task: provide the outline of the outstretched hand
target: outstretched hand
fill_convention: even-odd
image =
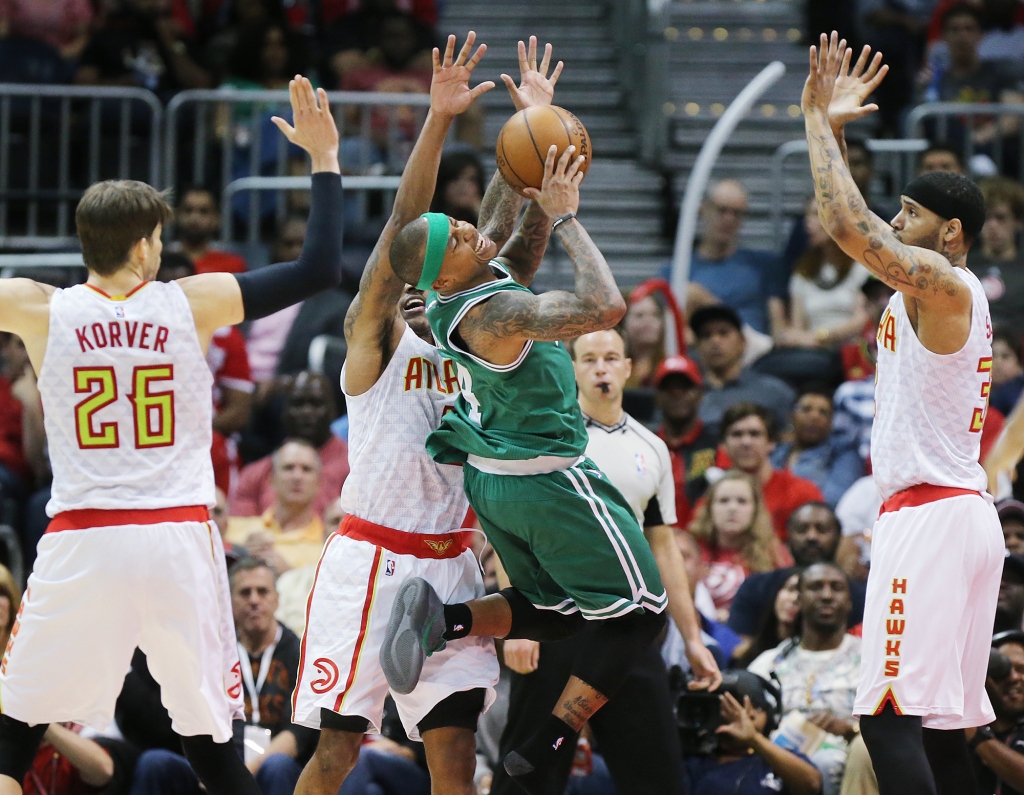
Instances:
[[[725,693],[721,698],[720,708],[722,718],[727,722],[716,729],[716,733],[729,735],[749,747],[753,744],[758,732],[751,716],[753,709],[749,696],[745,696],[743,705],[730,693]]]
[[[820,39],[820,46],[811,46],[809,51],[810,65],[809,74],[804,87],[801,99],[801,108],[805,116],[814,112],[822,113],[827,115],[836,85],[846,47],[846,39],[839,40],[837,32],[833,31],[830,38],[822,33]]]
[[[541,189],[531,188],[524,189],[523,194],[538,204],[549,218],[557,218],[577,211],[579,204],[579,185],[585,175],[580,169],[586,158],[581,155],[572,160],[576,149],[573,145],[567,146],[561,157],[556,160],[557,146],[551,145],[546,156],[544,176]]]
[[[502,73],[501,78],[507,87],[517,112],[531,106],[551,105],[555,86],[564,66],[563,61],[558,61],[552,73],[548,76],[553,46],[549,43],[545,45],[543,57],[539,67],[537,63],[537,38],[531,35],[528,49],[522,40],[518,42],[519,63],[521,75],[519,88],[511,76]]]
[[[433,71],[430,93],[432,112],[448,116],[455,116],[467,110],[476,98],[495,87],[494,81],[485,81],[470,90],[469,83],[470,76],[487,49],[486,44],[481,44],[470,58],[476,35],[474,31],[470,31],[465,42],[458,55],[453,61],[456,39],[454,35],[449,36],[442,61],[438,48],[434,48],[432,53]]]
[[[288,83],[294,126],[278,116],[271,117],[273,122],[291,143],[305,150],[311,157],[314,172],[325,171],[340,173],[338,161],[339,133],[329,106],[326,92],[321,88],[314,90],[308,78],[297,75]]]
[[[850,122],[868,115],[878,110],[877,104],[864,105],[865,100],[875,91],[887,73],[889,66],[882,64],[882,55],[879,51],[870,59],[871,47],[865,44],[856,63],[850,70],[853,51],[849,49],[845,50],[828,109],[828,117],[833,130],[838,130]]]

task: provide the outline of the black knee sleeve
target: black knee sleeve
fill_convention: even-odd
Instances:
[[[666,625],[666,613],[656,613],[646,610],[631,612],[622,617],[591,622],[581,639],[580,648],[572,669],[572,674],[607,697],[611,697],[623,682],[636,661],[650,645]]]
[[[341,715],[327,708],[321,708],[320,714],[321,720],[321,729],[328,729],[353,733],[367,733],[369,726],[369,719],[359,716]]]
[[[510,605],[512,617],[511,629],[505,639],[526,639],[544,642],[552,642],[566,639],[579,633],[586,625],[586,621],[579,612],[568,615],[564,615],[553,610],[542,610],[536,607],[513,586],[499,591]]]
[[[868,750],[876,776],[880,795],[936,795],[936,785],[923,744],[921,717],[898,715],[888,704],[878,715],[862,716],[860,723],[861,732]]]
[[[482,688],[475,688],[470,690],[453,693],[433,707],[430,711],[417,725],[421,735],[432,729],[457,727],[476,731],[479,717],[484,707],[486,696],[486,690]]]
[[[16,780],[20,786],[32,764],[48,724],[32,726],[5,715],[0,715],[0,774]]]
[[[923,744],[935,781],[938,795],[975,795],[979,790],[973,762],[964,730],[947,730],[923,729]]]
[[[260,790],[232,742],[216,743],[211,736],[201,736],[181,737],[184,754],[197,776],[211,795],[261,795]]]

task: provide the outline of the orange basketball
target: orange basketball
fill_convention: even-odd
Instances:
[[[592,148],[588,132],[582,123],[575,115],[558,106],[534,106],[518,112],[507,121],[498,136],[496,150],[497,163],[503,177],[513,189],[520,193],[527,187],[541,188],[547,152],[551,145],[557,146],[557,156],[561,156],[569,145],[576,146],[576,156],[582,155],[586,159],[579,169],[585,174],[591,162]]]

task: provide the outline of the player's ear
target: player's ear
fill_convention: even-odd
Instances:
[[[946,222],[942,234],[942,238],[945,249],[961,249],[965,247],[962,224],[959,219],[954,218]]]

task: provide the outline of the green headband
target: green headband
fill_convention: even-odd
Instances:
[[[428,221],[428,235],[423,265],[420,277],[416,286],[420,290],[429,290],[438,277],[441,269],[448,241],[450,224],[447,214],[428,212],[421,215]]]

